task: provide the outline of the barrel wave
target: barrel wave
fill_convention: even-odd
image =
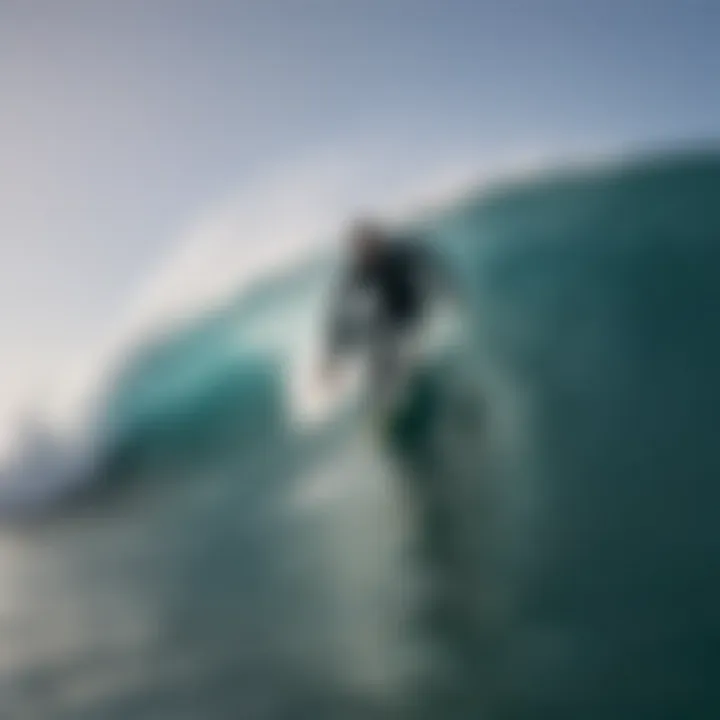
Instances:
[[[419,366],[407,402],[380,437],[352,409],[324,424],[305,426],[294,417],[288,402],[296,346],[318,306],[328,263],[313,261],[280,278],[265,279],[236,298],[137,350],[109,378],[90,422],[100,440],[89,474],[34,512],[12,513],[0,535],[3,645],[13,649],[0,663],[2,717],[87,718],[437,718],[715,718],[718,714],[720,575],[717,570],[720,455],[717,450],[720,398],[720,154],[689,151],[558,172],[473,193],[414,222],[433,237],[455,271],[470,309],[461,340]]]

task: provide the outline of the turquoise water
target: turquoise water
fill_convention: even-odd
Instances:
[[[243,296],[134,354],[108,385],[96,422],[102,439],[91,479],[37,514],[8,522],[0,538],[1,717],[14,718],[469,718],[716,718],[720,707],[715,679],[720,668],[720,574],[717,569],[720,456],[717,447],[720,392],[720,155],[695,153],[664,156],[507,184],[423,219],[456,269],[473,312],[462,344],[419,371],[413,400],[381,442],[351,415],[308,431],[288,411],[286,388],[294,342],[249,341],[249,326],[282,324],[313,293],[326,269],[309,265]]]

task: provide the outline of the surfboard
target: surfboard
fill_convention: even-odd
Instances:
[[[297,348],[288,373],[291,418],[299,427],[317,429],[332,422],[345,411],[357,410],[364,418],[363,423],[372,434],[383,440],[392,436],[413,401],[412,394],[417,391],[416,370],[460,340],[462,332],[462,324],[454,307],[439,305],[425,323],[414,344],[413,357],[406,365],[406,371],[391,380],[381,393],[374,392],[369,378],[367,355],[362,349],[339,362],[337,372],[330,378],[322,376],[324,342],[319,328]]]

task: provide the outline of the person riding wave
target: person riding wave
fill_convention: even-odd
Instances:
[[[415,237],[396,237],[373,220],[360,220],[354,224],[349,234],[349,260],[334,294],[330,299],[331,308],[323,373],[326,380],[332,380],[343,355],[360,350],[367,352],[370,394],[377,401],[389,402],[408,373],[417,355],[417,340],[440,290],[451,290],[450,277],[444,264],[428,244]]]

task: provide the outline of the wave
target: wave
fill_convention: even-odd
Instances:
[[[159,654],[161,668],[183,648],[195,662],[197,685],[184,701],[210,717],[249,713],[273,719],[300,707],[315,717],[381,717],[390,710],[408,717],[579,717],[598,712],[623,719],[651,713],[715,715],[718,705],[713,682],[720,659],[711,642],[720,588],[712,569],[720,539],[714,516],[718,496],[717,409],[720,405],[718,312],[720,308],[720,155],[711,152],[668,155],[506,184],[418,219],[456,268],[472,310],[462,343],[418,369],[409,403],[381,439],[369,439],[363,421],[349,415],[310,433],[295,424],[288,410],[288,364],[317,307],[327,266],[311,262],[136,350],[110,379],[91,422],[101,440],[81,492],[68,495],[98,513],[112,507],[118,519],[93,530],[58,530],[73,506],[54,491],[46,531],[93,539],[99,549],[67,550],[102,574],[118,552],[114,532],[136,536],[137,550],[121,552],[132,570],[114,566],[108,582],[135,597],[163,633],[143,635],[136,652]],[[148,672],[125,692],[148,711],[177,707],[178,683]],[[150,549],[162,555],[157,577],[149,578],[140,557]],[[67,597],[91,595],[90,580],[62,586]],[[95,716],[119,707],[113,693],[96,700]],[[61,451],[36,435],[29,445],[49,447],[48,458]]]

